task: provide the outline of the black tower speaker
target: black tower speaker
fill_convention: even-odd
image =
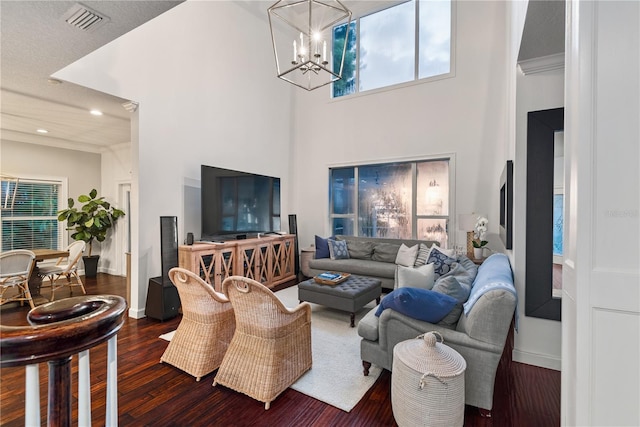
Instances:
[[[161,247],[161,265],[162,273],[161,277],[163,282],[170,282],[168,275],[169,270],[178,266],[178,240],[177,217],[173,216],[160,216],[160,223]]]
[[[289,224],[289,233],[295,235],[294,240],[294,257],[295,273],[296,275],[300,272],[299,257],[298,237],[297,235],[297,219],[295,214],[291,214],[288,216]]]
[[[177,217],[173,216],[160,216],[160,223],[161,247],[161,263],[162,275],[158,277],[150,278],[147,296],[145,312],[147,316],[161,321],[175,317],[178,313],[180,306],[180,301],[177,289],[169,279],[168,273],[171,268],[178,266],[178,248]]]

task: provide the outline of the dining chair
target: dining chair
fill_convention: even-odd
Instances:
[[[26,250],[11,250],[0,254],[0,305],[10,302],[19,301],[23,305],[25,301],[29,302],[31,308],[35,308],[30,291],[28,282],[35,262],[35,255],[32,251]],[[7,292],[12,289],[18,289],[17,293],[7,297]]]
[[[84,252],[86,244],[84,241],[75,241],[66,248],[68,252],[68,256],[59,258],[55,265],[39,267],[38,274],[42,277],[48,277],[50,282],[51,292],[51,296],[50,300],[53,301],[55,296],[55,291],[65,286],[69,286],[72,292],[73,287],[79,286],[84,294],[86,293],[83,283],[78,274],[78,264],[81,257]],[[67,278],[66,282],[57,282],[63,277]],[[72,276],[76,279],[75,283],[71,281]]]
[[[216,375],[213,385],[219,384],[249,396],[265,404],[265,410],[269,409],[271,402],[312,367],[311,338],[311,306],[305,302],[292,309],[287,308],[270,289],[258,282],[248,278],[239,276],[230,276],[222,283],[222,291],[229,298],[234,310],[236,321],[236,330]]]

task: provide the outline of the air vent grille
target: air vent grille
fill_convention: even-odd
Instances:
[[[109,18],[79,3],[77,3],[69,9],[62,18],[70,25],[83,31],[93,31],[108,22],[109,22]]]

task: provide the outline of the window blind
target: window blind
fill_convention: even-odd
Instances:
[[[44,248],[59,249],[62,231],[65,227],[57,221],[57,214],[60,203],[61,181],[41,181],[20,179],[13,209],[6,209],[1,211],[2,239],[2,251],[17,249],[35,249]],[[3,181],[2,192],[7,187]]]

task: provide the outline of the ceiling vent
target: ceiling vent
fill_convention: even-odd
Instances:
[[[69,9],[63,16],[64,21],[73,27],[88,32],[94,31],[111,20],[106,16],[101,14],[79,3],[77,3]]]

